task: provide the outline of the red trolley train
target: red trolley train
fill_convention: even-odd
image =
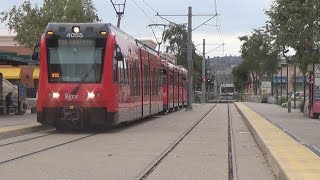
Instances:
[[[80,129],[94,127],[106,127],[154,115],[165,110],[172,109],[185,105],[186,99],[186,70],[161,59],[156,51],[125,33],[113,25],[104,23],[49,23],[39,43],[40,55],[40,69],[37,110],[37,121],[43,124],[54,125],[59,131],[65,128]],[[36,51],[33,57],[37,57]]]

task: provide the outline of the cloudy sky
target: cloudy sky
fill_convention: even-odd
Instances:
[[[156,11],[161,15],[186,15],[190,5],[194,14],[214,14],[216,9],[220,17],[213,19],[193,32],[193,40],[196,45],[198,50],[202,53],[202,41],[206,38],[207,47],[206,45],[207,56],[239,55],[240,43],[238,39],[239,36],[249,34],[255,28],[264,27],[267,17],[264,13],[264,9],[269,9],[272,0],[217,0],[217,6],[215,7],[215,0],[127,0],[125,14],[121,22],[121,28],[126,32],[136,38],[141,39],[154,39],[153,33],[147,25],[156,23],[167,24],[168,22],[156,16]],[[114,9],[110,0],[93,0],[100,18],[105,22],[110,22],[116,25],[117,19]],[[14,5],[18,5],[22,4],[23,0],[1,0],[0,12],[10,9]],[[193,16],[193,29],[211,17]],[[187,17],[164,17],[176,23],[187,23]],[[5,24],[0,24],[0,35],[8,34],[5,28]],[[41,5],[43,0],[30,0],[33,4],[37,3]],[[159,28],[154,29],[159,38],[161,33]],[[113,2],[122,2],[125,0],[113,0]],[[216,25],[220,25],[218,29]],[[225,46],[221,46],[224,42]]]

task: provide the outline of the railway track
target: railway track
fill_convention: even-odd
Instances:
[[[46,131],[47,133],[45,134],[33,137],[27,138],[24,139],[11,142],[0,144],[0,147],[3,147],[15,144],[29,141],[37,139],[44,137],[45,137],[56,134],[56,133],[58,133],[53,130],[49,130],[48,132]]]
[[[145,180],[158,166],[183,140],[186,136],[192,132],[195,127],[212,111],[223,99],[220,99],[220,100],[216,102],[217,103],[197,121],[189,128],[183,133],[171,144],[153,161],[141,172],[133,179],[137,180]],[[231,151],[230,156],[228,152],[228,157],[230,157],[232,163],[228,165],[228,170],[229,170],[228,174],[232,174],[231,179],[229,175],[229,180],[230,180],[234,177],[236,177],[236,173],[235,162],[232,161],[234,155],[234,151],[232,147],[233,141],[231,137],[230,142],[232,142],[232,143],[228,143],[228,151],[230,149]],[[228,103],[228,126],[232,129],[231,119],[229,107],[229,101]],[[228,129],[228,137],[232,136],[232,132],[231,131],[230,133]],[[229,147],[230,144],[231,147]]]
[[[212,106],[206,113],[202,115],[200,119],[195,122],[185,131],[171,144],[142,171],[135,176],[134,179],[143,179],[141,180],[147,179],[149,175],[153,173],[153,172],[178,145],[197,127],[199,123],[203,121],[220,103],[218,102]],[[47,151],[79,141],[92,137],[101,133],[93,133],[85,135],[76,138],[74,137],[70,140],[65,140],[51,145],[49,144],[45,147],[32,151],[21,154],[14,157],[11,157],[7,159],[0,160],[0,166],[8,163],[16,161],[23,158],[28,157]],[[228,103],[227,115],[228,119],[228,161],[228,179],[230,180],[237,179],[237,170],[236,166],[234,148],[232,128],[231,110],[229,109],[230,104]],[[8,143],[4,144],[0,144],[0,147],[6,147],[17,144],[34,140],[48,137],[57,134],[55,131],[53,132],[48,132],[48,134],[45,134]]]
[[[36,150],[31,152],[25,153],[21,155],[15,157],[0,161],[0,166],[4,164],[18,160],[26,157],[38,154],[42,152],[50,150],[56,148],[73,143],[96,135],[100,133],[92,133],[92,134],[81,136],[83,137],[76,138],[53,145],[42,148],[40,150]],[[37,139],[50,136],[55,134],[57,133],[50,133],[52,134],[41,135],[43,136],[38,136],[33,138],[29,138],[24,140],[17,141],[5,144],[2,144],[0,147],[2,146],[2,147],[11,145],[20,143]]]
[[[227,105],[228,107],[228,143],[228,179],[231,180],[236,180],[238,179],[237,172],[236,158],[235,149],[233,131],[232,121],[230,108],[230,104],[229,101]]]

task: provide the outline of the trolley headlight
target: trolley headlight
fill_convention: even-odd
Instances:
[[[95,98],[95,94],[92,92],[88,92],[87,95],[88,99],[94,99]]]
[[[60,97],[60,94],[57,92],[53,92],[52,97],[56,99]]]
[[[74,34],[75,33],[79,33],[80,31],[80,27],[78,26],[74,26],[73,29]]]
[[[60,96],[61,95],[57,92],[51,92],[53,93],[49,93],[49,97],[52,97],[54,99],[58,99]]]

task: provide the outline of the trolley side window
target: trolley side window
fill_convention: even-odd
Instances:
[[[118,82],[118,62],[116,58],[116,49],[115,47],[113,54],[113,76],[114,82]]]
[[[144,64],[143,69],[144,85],[144,94],[147,96],[149,96],[149,90],[150,92],[149,87],[150,89],[149,85],[150,81],[149,83],[150,80],[149,71],[148,72],[149,68],[148,65]]]

